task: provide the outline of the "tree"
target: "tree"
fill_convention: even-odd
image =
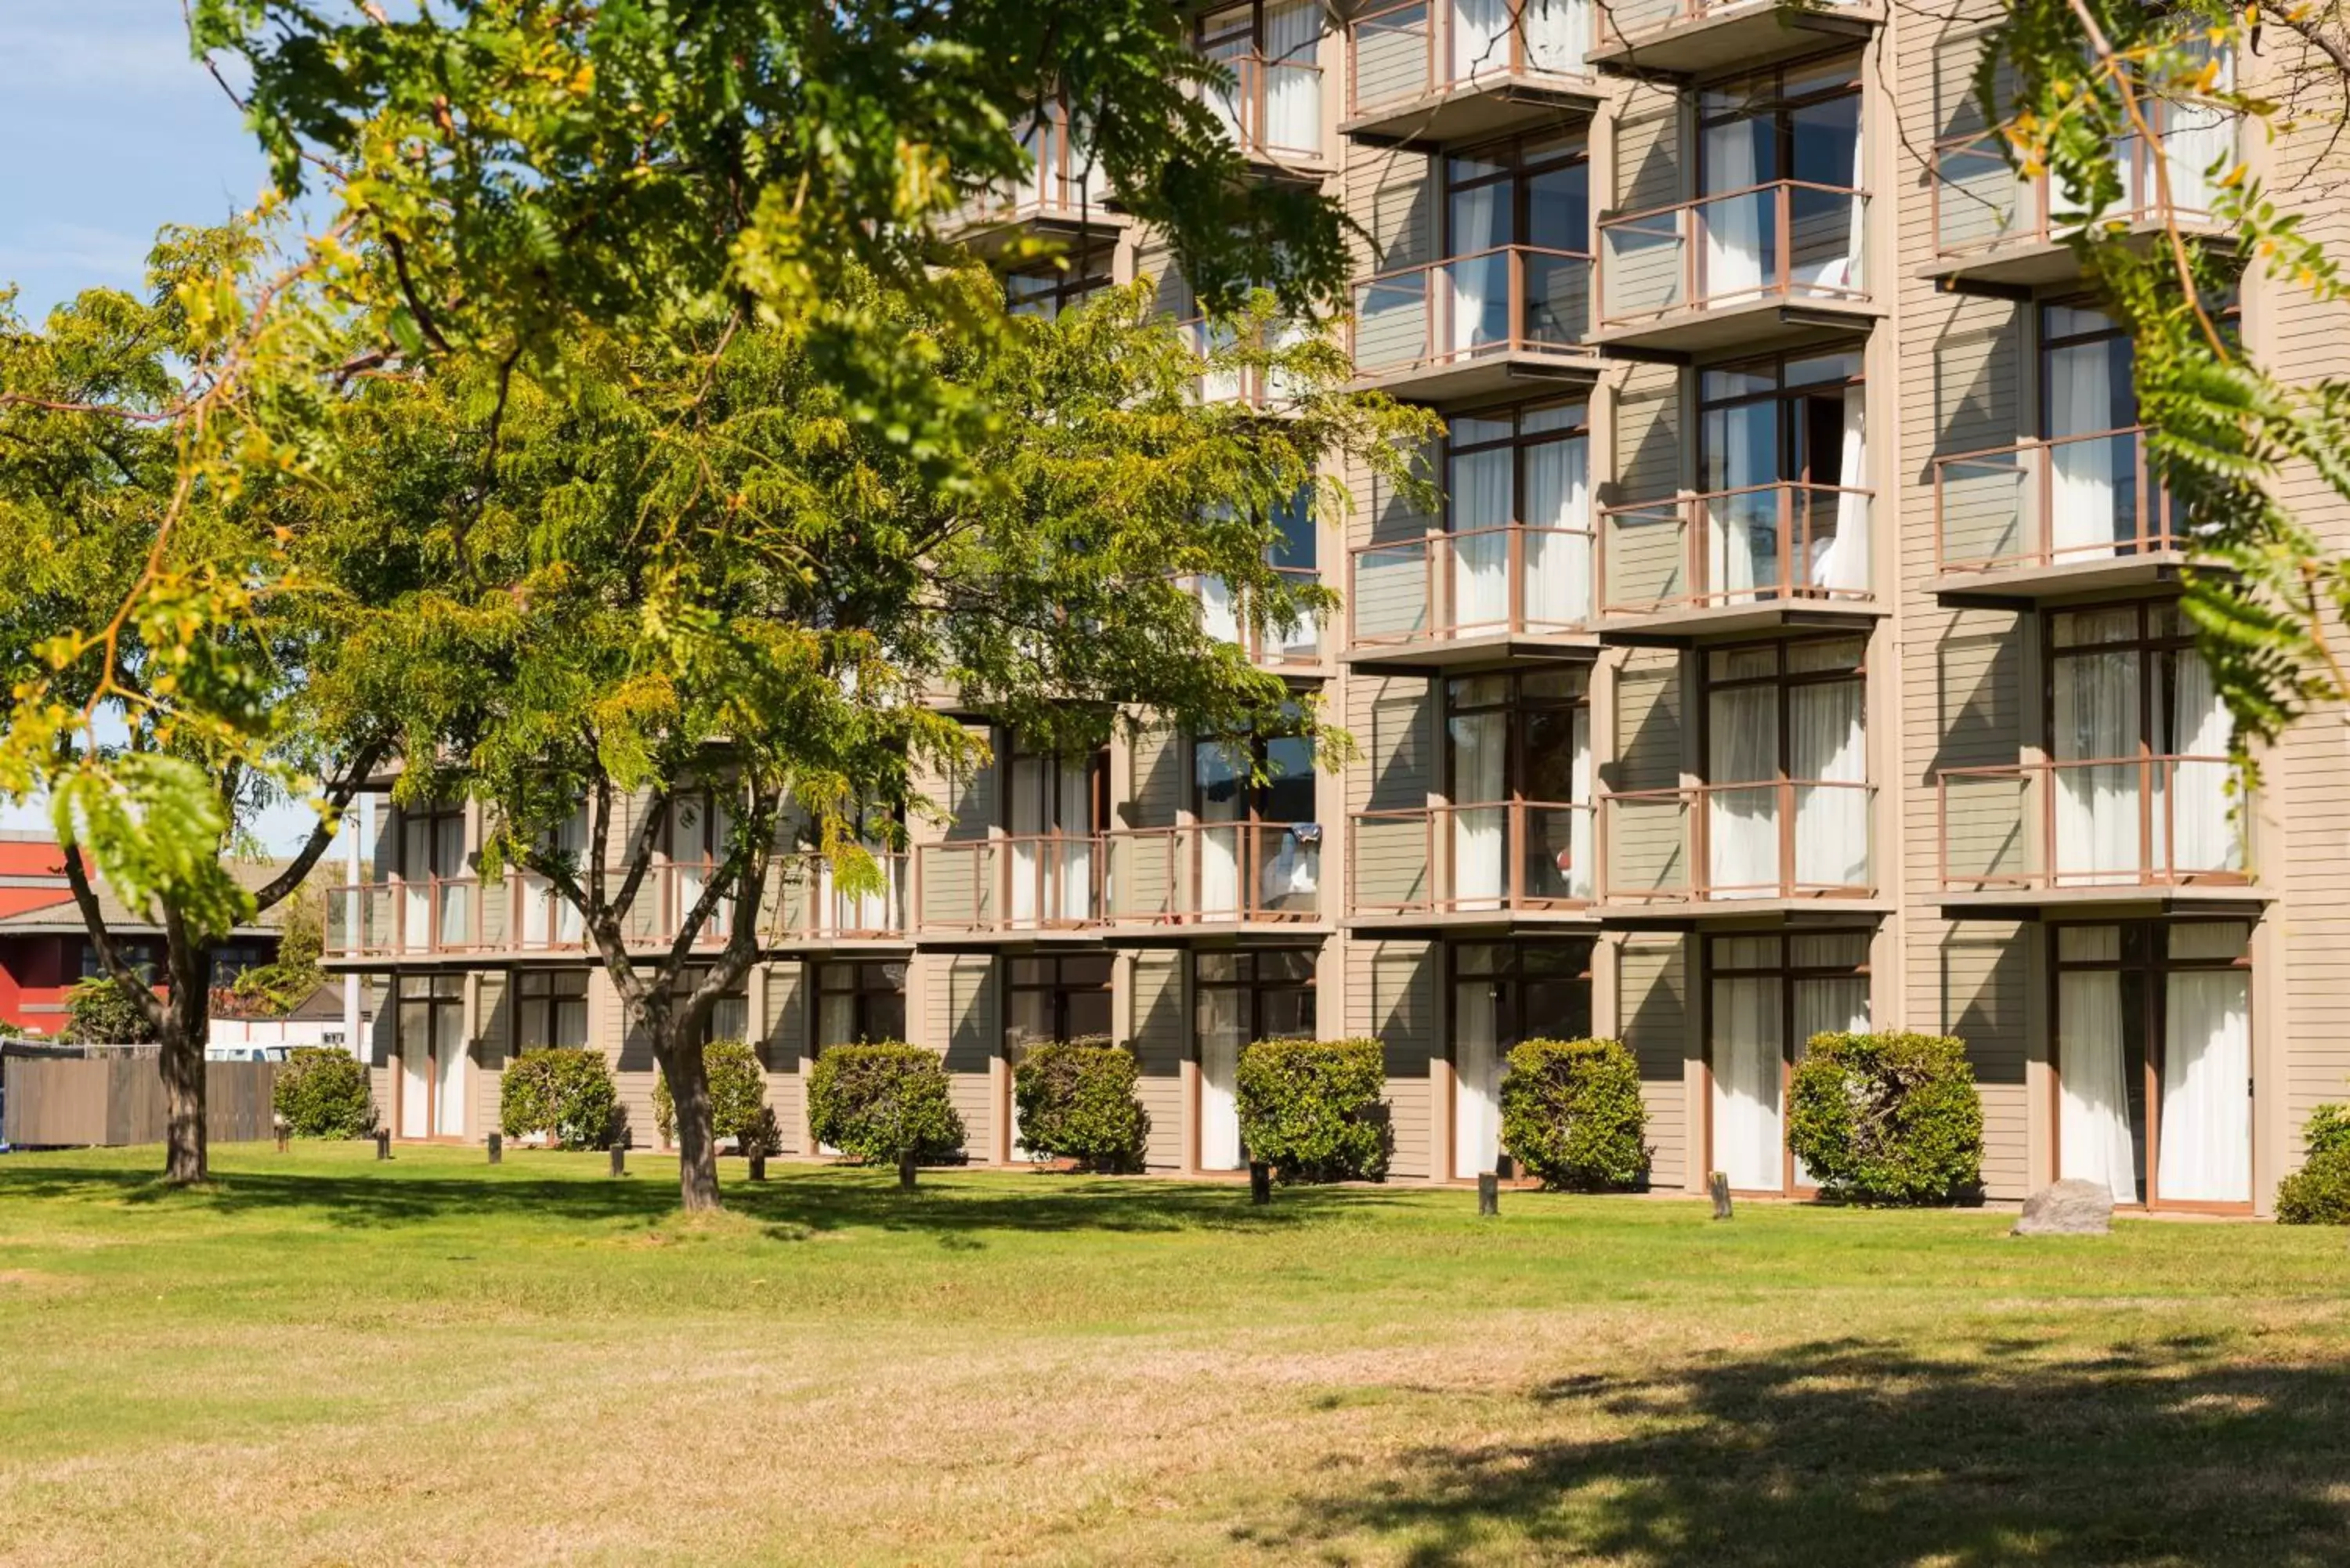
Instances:
[[[324,890],[314,884],[306,884],[283,902],[277,950],[272,961],[245,970],[235,978],[231,991],[241,1004],[254,1009],[265,1016],[284,1016],[303,1003],[327,981],[323,964],[325,929]]]

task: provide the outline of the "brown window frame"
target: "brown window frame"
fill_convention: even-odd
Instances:
[[[1702,938],[1700,973],[1702,986],[1701,1053],[1705,1079],[1703,1103],[1704,1147],[1709,1166],[1714,1165],[1714,981],[1719,979],[1765,978],[1777,980],[1781,1048],[1782,1191],[1792,1197],[1816,1193],[1817,1185],[1799,1186],[1795,1179],[1796,1161],[1786,1142],[1788,1113],[1798,1044],[1795,1017],[1795,985],[1802,981],[1859,979],[1867,986],[1871,1029],[1877,1026],[1873,971],[1867,954],[1876,938],[1875,927],[1854,925],[1707,933]],[[1798,965],[1793,961],[1794,942],[1805,936],[1857,937],[1864,941],[1864,958],[1852,966]],[[1771,938],[1780,943],[1777,965],[1757,966],[1721,965],[1715,952],[1726,941]]]

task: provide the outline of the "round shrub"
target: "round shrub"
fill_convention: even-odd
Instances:
[[[619,1119],[617,1087],[602,1052],[588,1048],[552,1047],[528,1051],[505,1067],[501,1085],[500,1122],[505,1137],[517,1140],[543,1134],[563,1149],[577,1149],[607,1147],[615,1136]]]
[[[1788,1146],[1825,1194],[1863,1202],[1922,1203],[1943,1201],[1980,1185],[1983,1127],[1981,1103],[1962,1043],[1953,1037],[1890,1033],[1856,1034],[1825,1033],[1814,1038],[1794,1075],[1790,1098]]]
[[[2350,1106],[2329,1102],[2314,1107],[2304,1128],[2304,1139],[2307,1156],[2313,1157],[2336,1151],[2350,1151]]]
[[[1635,1057],[1623,1043],[1609,1038],[1568,1041],[1530,1040],[1512,1049],[1501,1086],[1502,1143],[1513,1158],[1549,1187],[1591,1189],[1637,1187],[1648,1173],[1651,1151],[1644,1141],[1646,1113]]]
[[[741,1140],[744,1132],[767,1106],[764,1068],[754,1047],[743,1041],[718,1041],[708,1044],[703,1052],[714,1138]],[[652,1098],[657,1130],[665,1144],[675,1141],[675,1104],[664,1074],[657,1075]]]
[[[1279,1040],[1254,1043],[1241,1052],[1237,1072],[1237,1105],[1242,1139],[1252,1159],[1273,1165],[1284,1183],[1383,1179],[1388,1162],[1387,1133],[1379,1107],[1385,1082],[1383,1047],[1376,1038],[1341,1041]]]
[[[2275,1216],[2281,1224],[2350,1225],[2350,1108],[2337,1103],[2315,1106],[2304,1129],[2306,1155],[2303,1168],[2279,1183]]]
[[[814,1064],[807,1087],[810,1130],[816,1140],[870,1163],[894,1163],[910,1155],[918,1160],[938,1160],[959,1153],[965,1137],[964,1124],[952,1106],[943,1059],[935,1052],[899,1041],[827,1047]]]
[[[1104,1171],[1139,1168],[1150,1122],[1136,1093],[1139,1066],[1131,1052],[1097,1037],[1031,1046],[1013,1072],[1021,1144],[1035,1157],[1076,1158]]]
[[[296,1137],[346,1139],[367,1137],[374,1132],[378,1117],[366,1065],[340,1047],[296,1046],[291,1051],[287,1063],[279,1069],[273,1093],[273,1109],[286,1120],[290,1134]]]

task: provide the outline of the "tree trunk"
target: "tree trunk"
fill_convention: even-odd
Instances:
[[[663,1069],[674,1105],[675,1127],[679,1147],[681,1206],[689,1212],[718,1210],[721,1207],[707,1071],[702,1042],[694,1039],[672,1041]]]
[[[202,981],[208,978],[210,953],[203,945],[173,942],[168,957],[170,989],[164,1000],[164,1025],[161,1032],[160,1071],[165,1093],[167,1117],[167,1183],[182,1187],[207,1180],[209,1176],[206,1129],[205,1044],[208,1033],[208,993]]]

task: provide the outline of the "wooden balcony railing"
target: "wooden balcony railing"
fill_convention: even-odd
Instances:
[[[1547,4],[1541,0],[1509,0],[1505,16],[1496,16],[1497,28],[1480,26],[1464,15],[1464,0],[1404,0],[1370,10],[1356,18],[1349,28],[1349,119],[1357,118],[1474,84],[1499,87],[1530,77],[1588,77],[1587,55],[1596,38],[1593,6]]]
[[[1322,914],[1322,836],[1318,824],[1307,823],[1197,822],[1165,827],[1120,830],[1101,835],[1107,921],[1119,926],[1283,925],[1315,921]]]
[[[1585,343],[1590,329],[1590,257],[1586,254],[1513,244],[1391,272],[1355,286],[1352,348],[1358,374],[1381,377],[1452,367],[1482,359],[1572,352]]]
[[[2081,227],[2086,215],[2061,189],[2047,171],[2026,175],[2010,162],[2003,133],[1993,131],[1947,138],[1933,149],[1934,176],[1930,182],[1936,255],[1945,262],[1962,262],[1991,255],[2006,247],[2056,244]],[[2132,226],[2159,223],[2167,216],[2186,226],[2209,225],[2220,186],[2209,167],[2220,157],[2240,158],[2240,128],[2232,118],[2208,109],[2155,103],[2148,109],[2158,117],[2159,153],[2137,134],[2123,138],[2113,145],[2120,197],[2100,215],[2100,222]],[[2170,200],[2165,208],[2157,162],[2164,161]]]
[[[1981,892],[2126,888],[2239,887],[2251,882],[2242,807],[2247,799],[2236,763],[2220,755],[2144,755],[2132,757],[1946,769],[1936,779],[1939,879],[1943,891]]]
[[[1864,272],[1868,195],[1863,191],[1782,179],[1752,187],[1601,219],[1598,227],[1601,327],[1629,327],[1685,311],[1713,309],[1762,301],[1863,301],[1869,297]]]
[[[2144,427],[2135,426],[2107,431],[2048,439],[1934,460],[1935,535],[1938,568],[1944,573],[1972,573],[2050,567],[2186,548],[2176,507],[2147,469]]]
[[[1351,816],[1346,903],[1350,915],[1360,917],[1431,915],[1575,909],[1590,905],[1596,896],[1592,837],[1594,808],[1587,804],[1515,801],[1360,812]]]
[[[1607,847],[1606,895],[1609,905],[1872,896],[1873,785],[1856,782],[1782,780],[1753,784],[1715,784],[1607,794],[1600,803]]]
[[[1355,547],[1351,552],[1347,599],[1349,645],[1357,649],[1414,646],[1494,635],[1556,635],[1586,627],[1593,615],[1594,535],[1589,529],[1512,524]]]
[[[1868,554],[1872,490],[1782,482],[1730,491],[1699,493],[1603,510],[1600,533],[1602,612],[1609,616],[1650,615],[1790,600],[1866,602],[1874,598]]]
[[[1100,836],[1048,834],[1011,836],[918,846],[915,852],[917,934],[978,934],[1077,930],[1098,927],[1103,922]]]

